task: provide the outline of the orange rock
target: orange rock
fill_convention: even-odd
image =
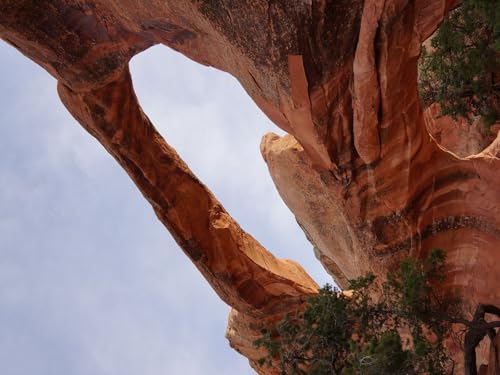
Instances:
[[[46,69],[58,80],[60,97],[73,116],[108,150],[128,173],[175,239],[223,300],[233,307],[227,335],[232,346],[250,359],[253,367],[260,354],[251,345],[263,323],[278,321],[285,313],[301,307],[308,296],[316,292],[317,286],[296,263],[276,259],[232,219],[206,187],[195,176],[156,131],[137,103],[127,66],[131,57],[152,45],[162,43],[203,64],[210,65],[234,75],[257,104],[277,125],[291,134],[282,138],[270,134],[262,141],[262,153],[280,193],[313,244],[317,257],[340,284],[369,270],[382,275],[406,255],[425,256],[434,246],[446,249],[449,265],[442,291],[459,294],[468,303],[490,303],[500,305],[499,279],[500,207],[499,173],[500,135],[482,152],[483,143],[471,129],[422,111],[417,93],[417,64],[421,43],[433,33],[448,10],[458,3],[453,0],[391,0],[291,1],[237,0],[228,2],[107,0],[55,1],[0,0],[0,37]],[[471,138],[463,144],[462,136]]]
[[[445,116],[441,115],[440,106],[436,103],[427,108],[424,113],[424,116],[427,128],[432,137],[444,148],[460,157],[465,157],[479,153],[492,141],[491,136],[477,118],[471,123],[462,118],[455,120],[449,116]]]

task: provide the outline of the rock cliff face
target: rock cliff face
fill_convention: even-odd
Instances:
[[[434,247],[446,249],[449,265],[442,289],[462,296],[467,303],[500,303],[499,275],[500,251],[500,175],[500,136],[480,153],[478,146],[467,147],[465,154],[449,148],[441,131],[441,144],[426,129],[442,129],[433,116],[424,115],[417,94],[417,62],[421,43],[434,32],[446,13],[455,5],[453,0],[282,0],[150,1],[128,0],[0,0],[0,37],[46,69],[57,79],[60,98],[80,124],[105,147],[128,173],[177,242],[223,300],[232,307],[227,335],[231,345],[255,364],[260,355],[251,345],[263,323],[278,320],[287,312],[301,306],[309,295],[316,293],[317,286],[297,263],[277,259],[241,228],[159,134],[137,103],[127,65],[132,56],[155,44],[164,44],[203,64],[213,66],[234,75],[268,117],[290,134],[281,138],[270,133],[263,138],[261,150],[277,188],[315,248],[315,254],[340,285],[369,270],[382,274],[405,255],[424,256]]]

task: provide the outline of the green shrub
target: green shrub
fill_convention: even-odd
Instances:
[[[444,252],[435,249],[426,260],[405,259],[397,271],[386,276],[387,280],[379,286],[372,273],[351,282],[352,293],[344,294],[328,285],[322,288],[317,296],[310,299],[304,311],[287,317],[275,327],[268,327],[254,344],[267,349],[268,355],[259,362],[263,366],[278,365],[282,374],[312,374],[316,375],[337,374],[349,375],[354,374],[444,374],[449,362],[444,351],[443,340],[450,325],[449,321],[437,319],[435,309],[441,308],[440,301],[432,294],[429,282],[438,279],[444,263]]]
[[[419,91],[424,104],[440,103],[443,114],[471,119],[472,116],[481,116],[485,125],[489,125],[500,119],[500,7],[497,0],[464,0],[461,6],[449,13],[440,27],[431,40],[431,49],[423,48],[420,61]]]

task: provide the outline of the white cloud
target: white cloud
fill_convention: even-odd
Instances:
[[[0,309],[0,371],[9,375],[82,374],[110,375],[145,374],[251,374],[247,361],[229,348],[224,336],[228,310],[169,236],[141,195],[111,157],[73,121],[57,99],[54,80],[10,47],[0,44],[0,100],[5,106],[0,115]],[[142,105],[157,127],[197,174],[213,191],[239,223],[266,246],[280,255],[300,260],[312,274],[326,278],[312,255],[312,251],[288,210],[279,199],[259,152],[260,136],[270,130],[276,130],[258,110],[234,79],[225,74],[195,64],[165,48],[156,47],[135,58],[132,65],[133,78]]]

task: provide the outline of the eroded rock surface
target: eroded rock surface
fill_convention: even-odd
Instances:
[[[493,141],[493,135],[498,132],[493,125],[490,130],[484,126],[478,117],[471,121],[461,118],[454,119],[449,116],[443,116],[439,105],[436,102],[424,110],[424,117],[427,129],[432,137],[444,148],[460,157],[465,157],[480,153],[480,152]]]
[[[382,274],[406,255],[425,256],[434,246],[446,249],[449,265],[442,291],[456,293],[470,303],[489,303],[500,305],[499,273],[500,213],[499,136],[481,153],[479,144],[462,150],[442,147],[429,135],[417,92],[417,63],[421,43],[433,33],[455,0],[313,0],[309,1],[219,0],[215,1],[187,0],[140,1],[136,0],[0,0],[0,37],[46,69],[59,81],[59,95],[70,112],[115,158],[128,173],[178,243],[223,300],[232,307],[227,336],[232,346],[248,358],[254,367],[260,355],[251,345],[263,323],[279,320],[285,313],[300,307],[309,295],[316,293],[317,285],[294,262],[276,259],[236,223],[157,132],[137,103],[127,66],[132,56],[153,45],[162,43],[203,64],[213,66],[234,75],[266,115],[291,135],[282,138],[268,134],[263,140],[261,150],[279,192],[313,244],[317,257],[340,284],[369,270]]]

